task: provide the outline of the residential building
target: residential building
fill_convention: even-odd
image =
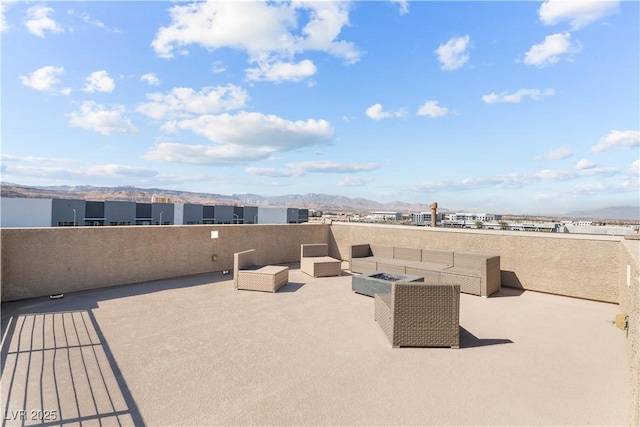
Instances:
[[[431,212],[421,212],[419,213],[412,213],[410,220],[412,224],[420,225],[431,224],[431,220],[432,216]],[[436,213],[436,222],[439,223],[443,222],[444,215],[441,213]]]

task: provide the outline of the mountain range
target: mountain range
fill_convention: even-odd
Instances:
[[[186,203],[240,205],[268,207],[296,207],[327,211],[351,211],[355,212],[384,211],[417,212],[430,211],[429,204],[408,203],[399,201],[387,203],[382,203],[362,198],[350,198],[342,196],[315,193],[272,196],[267,196],[255,194],[235,194],[227,195],[211,193],[201,193],[153,188],[146,189],[126,186],[122,187],[66,186],[27,186],[11,183],[0,183],[1,197],[55,198],[92,200],[96,201],[109,200],[145,202],[151,202],[153,196],[162,196],[169,197],[173,203]],[[450,212],[450,210],[438,208],[439,212]]]
[[[5,182],[1,182],[0,187],[1,197],[56,198],[90,200],[98,201],[109,200],[132,201],[150,203],[153,196],[162,196],[169,197],[173,203],[188,203],[256,206],[265,207],[294,207],[318,210],[343,212],[348,211],[359,213],[376,211],[415,212],[430,212],[429,203],[410,203],[399,201],[383,203],[363,198],[350,198],[342,196],[316,193],[270,196],[247,193],[226,195],[222,194],[192,192],[154,188],[139,188],[131,186],[113,187],[96,187],[87,185],[71,186],[28,186]],[[569,218],[624,220],[640,221],[640,209],[636,206],[616,206],[589,210],[571,211],[561,216]],[[438,212],[446,213],[454,211],[439,206]]]

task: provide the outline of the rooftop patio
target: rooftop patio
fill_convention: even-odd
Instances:
[[[41,416],[50,415],[45,425],[65,423],[96,425],[302,425],[626,425],[628,421],[629,369],[624,333],[613,325],[619,305],[506,288],[488,298],[461,294],[461,349],[419,348],[393,349],[374,319],[374,299],[351,292],[351,277],[346,270],[341,277],[313,278],[300,272],[298,264],[290,264],[289,283],[275,294],[234,290],[231,274],[211,273],[65,294],[61,299],[38,298],[2,303],[2,405],[6,426],[38,424]]]

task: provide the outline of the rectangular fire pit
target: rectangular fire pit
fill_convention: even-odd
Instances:
[[[404,274],[381,272],[372,272],[353,276],[352,277],[352,290],[357,293],[373,297],[377,293],[391,293],[391,284],[394,282],[422,282],[424,277]]]

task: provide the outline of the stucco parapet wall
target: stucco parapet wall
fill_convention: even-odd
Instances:
[[[343,259],[348,259],[350,245],[364,243],[384,244],[405,247],[422,248],[501,256],[501,283],[505,286],[613,303],[619,303],[619,289],[618,282],[620,263],[620,246],[624,236],[574,235],[555,233],[421,227],[410,226],[361,223],[342,223],[334,222],[331,226],[332,244]]]
[[[634,240],[626,236],[596,235],[547,232],[521,231],[499,230],[469,229],[442,227],[428,227],[404,225],[368,223],[346,222],[338,222],[334,221],[331,226],[339,226],[360,227],[411,230],[422,232],[445,233],[459,233],[468,235],[473,234],[495,236],[520,236],[538,238],[565,239],[606,241],[619,242],[625,240]]]
[[[211,272],[233,270],[233,253],[249,249],[257,249],[257,261],[262,264],[290,263],[299,260],[301,243],[327,243],[330,226],[321,224],[284,224],[280,225],[212,225],[93,227],[0,228],[1,257],[0,286],[2,301],[8,301],[181,276]]]
[[[640,239],[625,239],[620,250],[621,263],[620,274],[620,314],[627,314],[626,344],[630,362],[629,380],[631,393],[629,419],[629,426],[640,426]]]

